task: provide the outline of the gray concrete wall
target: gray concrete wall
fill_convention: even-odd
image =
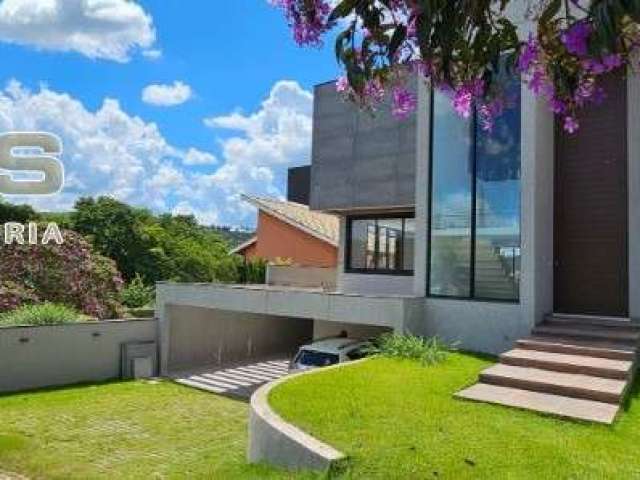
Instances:
[[[313,321],[309,320],[193,307],[168,305],[165,310],[170,330],[168,370],[178,370],[200,365],[221,365],[233,362],[282,354],[292,355],[300,345],[308,343],[312,339],[313,331]]]
[[[316,339],[339,335],[341,332],[346,331],[349,338],[360,339],[367,339],[377,337],[386,332],[393,331],[389,328],[364,325],[355,325],[347,323],[316,320],[314,321],[313,338]]]
[[[266,284],[271,285],[307,287],[323,287],[329,290],[335,290],[337,282],[337,272],[335,268],[291,266],[268,265],[266,273]]]
[[[312,375],[334,368],[347,368],[357,362],[352,362],[345,364],[340,364],[319,369],[309,370],[271,382],[261,387],[251,397],[248,437],[247,459],[251,463],[267,463],[293,470],[312,470],[329,471],[329,477],[333,478],[335,471],[346,466],[341,464],[347,459],[345,455],[331,446],[322,442],[282,419],[270,406],[268,401],[271,390],[290,379],[305,375]]]
[[[390,103],[388,98],[377,112],[373,115],[342,99],[336,91],[334,82],[316,86],[314,98],[311,185],[310,207],[317,210],[346,210],[358,208],[402,207],[414,205],[417,133],[415,114],[407,121],[399,121],[390,114]]]
[[[17,391],[45,387],[106,380],[120,377],[121,367],[121,343],[141,341],[157,341],[157,321],[152,320],[143,320],[99,322],[39,327],[20,327],[0,328],[0,392]]]
[[[460,349],[470,351],[494,354],[499,354],[511,348],[516,340],[530,333],[530,328],[527,322],[523,320],[521,308],[518,304],[487,302],[479,302],[431,298],[425,300],[422,320],[422,324],[413,322],[414,333],[420,333],[427,336],[436,336],[448,344],[454,344]],[[420,315],[420,311],[416,310],[416,315]]]

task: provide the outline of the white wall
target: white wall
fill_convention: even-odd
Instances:
[[[148,341],[157,341],[157,321],[152,319],[145,320],[97,322],[39,327],[18,327],[0,328],[0,392],[17,391],[52,386],[101,381],[120,377],[121,365],[121,343]]]

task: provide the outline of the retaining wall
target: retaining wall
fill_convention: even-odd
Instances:
[[[156,319],[120,320],[36,327],[0,327],[0,392],[8,392],[79,383],[101,381],[120,377],[121,367],[121,344],[130,342],[147,341],[157,341],[158,331]]]

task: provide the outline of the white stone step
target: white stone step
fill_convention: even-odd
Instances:
[[[636,358],[636,349],[631,346],[612,342],[600,341],[579,340],[575,339],[571,340],[565,338],[548,336],[541,337],[531,336],[517,341],[517,347],[525,349],[570,354],[575,355],[587,355],[595,357],[634,361]]]
[[[499,357],[503,364],[544,369],[568,373],[575,373],[600,377],[625,380],[630,377],[634,363],[626,360],[618,360],[582,355],[578,355],[522,349],[517,348],[503,354]]]
[[[493,403],[562,417],[606,424],[612,424],[620,407],[612,404],[531,391],[493,385],[483,383],[479,383],[456,394],[457,397],[469,400]]]
[[[501,386],[540,392],[544,393],[618,404],[622,400],[628,383],[624,380],[618,380],[579,374],[572,374],[539,369],[501,364],[497,364],[486,369],[480,373],[480,382]]]

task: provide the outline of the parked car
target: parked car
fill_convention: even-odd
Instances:
[[[296,371],[327,366],[350,361],[362,358],[366,355],[371,342],[345,337],[334,337],[318,340],[310,344],[301,346],[290,364],[290,371]]]

